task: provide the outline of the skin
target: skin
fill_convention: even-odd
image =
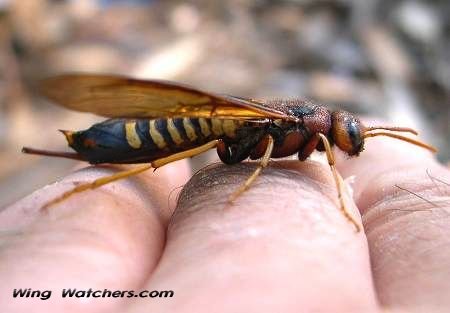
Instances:
[[[180,161],[157,170],[77,195],[43,212],[38,208],[45,202],[70,187],[73,181],[86,181],[115,172],[122,167],[91,167],[80,170],[51,185],[36,192],[0,212],[0,301],[5,312],[203,312],[442,312],[450,310],[450,218],[450,171],[437,163],[427,151],[392,139],[374,138],[367,141],[366,150],[357,158],[350,159],[337,152],[339,171],[343,177],[356,176],[352,185],[354,200],[346,199],[351,212],[365,227],[359,234],[338,210],[334,182],[327,165],[312,161],[273,161],[251,188],[231,206],[226,204],[227,196],[237,188],[254,169],[252,164],[210,166],[196,174],[185,186],[176,205],[176,192],[170,193],[190,179],[190,172],[186,161]],[[119,290],[174,290],[174,298],[85,298],[63,299],[60,295],[62,288],[85,288]],[[34,298],[12,298],[12,288],[53,289],[52,297],[45,301]],[[173,218],[170,208],[176,208]]]

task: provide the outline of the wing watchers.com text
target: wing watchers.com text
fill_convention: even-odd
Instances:
[[[130,298],[134,297],[147,298],[170,298],[174,296],[174,292],[171,290],[151,290],[153,291],[147,290],[138,291],[130,290],[111,290],[107,289],[99,290],[94,290],[91,288],[87,289],[65,288],[58,294],[63,298]],[[24,289],[13,289],[13,298],[38,298],[42,300],[46,300],[52,297],[53,291],[51,290],[34,290],[30,288]]]

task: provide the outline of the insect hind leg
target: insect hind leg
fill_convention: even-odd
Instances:
[[[94,189],[112,182],[131,176],[135,175],[152,168],[152,164],[147,164],[128,170],[119,172],[115,174],[99,178],[91,182],[85,183],[80,184],[69,190],[65,192],[60,196],[50,201],[43,205],[42,209],[47,209],[51,206],[55,204],[63,201],[68,198],[74,194],[82,192],[90,189]]]
[[[62,194],[62,195],[44,204],[42,208],[45,209],[68,198],[74,194],[82,192],[90,189],[94,189],[112,182],[138,174],[143,172],[151,168],[155,169],[172,162],[197,155],[217,146],[217,141],[215,140],[198,147],[170,155],[170,156],[153,161],[149,164],[142,165],[131,169],[119,172],[109,176],[102,177],[91,182],[80,184]]]

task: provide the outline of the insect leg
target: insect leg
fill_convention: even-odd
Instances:
[[[201,146],[191,149],[170,155],[170,156],[156,160],[151,162],[151,166],[155,169],[172,162],[180,160],[185,158],[189,158],[197,155],[216,147],[218,143],[218,140],[213,140]]]
[[[342,178],[339,174],[335,166],[335,160],[334,155],[327,137],[323,133],[318,133],[318,135],[322,141],[324,145],[329,166],[333,174],[337,189],[338,193],[338,198],[340,203],[340,207],[341,211],[346,218],[355,226],[357,232],[361,231],[359,225],[349,212],[345,204],[343,196],[346,190]]]
[[[229,201],[229,202],[233,202],[236,198],[240,196],[244,191],[248,189],[253,182],[259,175],[261,172],[263,168],[267,167],[268,164],[274,147],[274,140],[270,134],[266,137],[268,138],[268,142],[266,150],[263,156],[259,165],[249,178],[230,196]]]
[[[141,173],[151,168],[157,168],[172,162],[186,158],[192,157],[213,148],[217,145],[217,140],[211,141],[199,147],[198,147],[171,155],[170,156],[153,161],[149,164],[142,165],[129,170],[119,172],[110,176],[102,177],[91,182],[81,184],[77,186],[72,189],[67,191],[60,196],[43,205],[43,209],[47,208],[52,205],[60,202],[66,199],[72,195],[76,193],[82,192],[89,189],[94,189],[117,180]]]
[[[94,189],[117,180],[125,178],[142,172],[151,168],[153,166],[150,164],[146,164],[129,170],[119,172],[110,176],[102,177],[91,182],[78,185],[72,189],[65,192],[60,196],[44,204],[42,208],[46,209],[53,205],[62,201],[66,199],[72,195],[76,193],[82,192],[89,189]]]

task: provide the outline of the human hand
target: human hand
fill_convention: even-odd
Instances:
[[[197,173],[183,189],[175,215],[168,209],[175,207],[175,196],[168,197],[172,191],[189,179],[190,174],[185,160],[151,172],[76,195],[44,211],[39,209],[43,204],[71,187],[73,181],[89,181],[116,171],[118,167],[82,169],[59,182],[38,191],[0,212],[0,301],[3,312],[112,312],[202,312],[379,312],[386,309],[392,312],[442,312],[450,310],[450,271],[450,220],[448,216],[450,188],[450,172],[434,161],[428,153],[414,146],[389,139],[376,138],[367,142],[367,149],[357,158],[339,161],[338,168],[344,177],[355,175],[354,192],[355,203],[346,198],[353,215],[358,217],[357,206],[363,217],[364,232],[355,233],[354,228],[339,211],[334,182],[328,166],[315,162],[282,161],[272,162],[250,189],[237,199],[233,206],[226,206],[228,195],[237,188],[254,169],[253,165],[220,166],[210,167]],[[125,290],[174,290],[172,298],[61,298],[62,288]],[[52,290],[52,295],[47,301],[36,298],[12,298],[14,289]]]

